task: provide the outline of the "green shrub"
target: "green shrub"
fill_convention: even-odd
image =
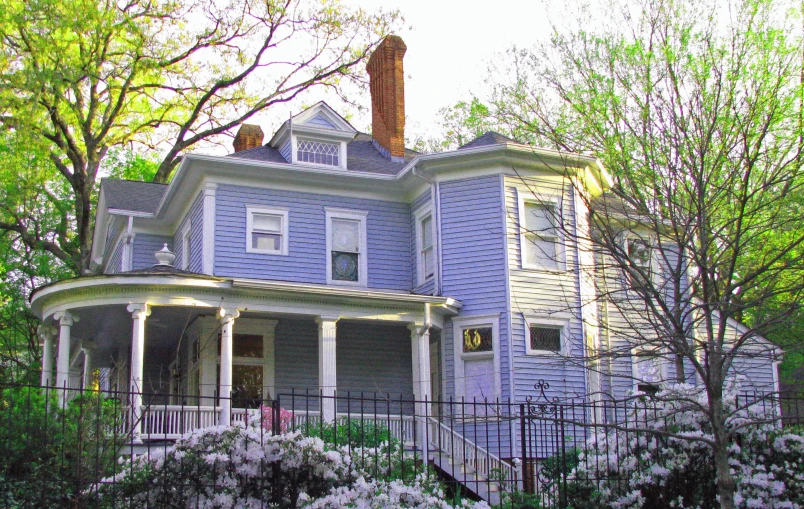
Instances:
[[[79,502],[83,490],[100,477],[111,474],[115,467],[118,449],[124,440],[117,432],[121,424],[122,412],[119,403],[105,398],[97,393],[86,392],[77,396],[62,409],[55,390],[46,395],[37,387],[11,387],[0,390],[0,490],[3,507],[54,507]]]

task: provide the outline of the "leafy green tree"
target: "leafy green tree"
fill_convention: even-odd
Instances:
[[[706,394],[705,404],[689,399],[686,407],[708,416],[712,437],[700,440],[712,449],[720,507],[735,508],[735,482],[728,463],[728,449],[738,431],[729,423],[724,394],[729,379],[739,373],[737,358],[748,353],[757,335],[789,334],[790,319],[800,314],[804,289],[804,230],[801,225],[804,196],[804,129],[804,72],[800,6],[770,0],[629,2],[608,0],[563,16],[549,41],[533,50],[513,50],[493,75],[498,77],[490,103],[490,116],[501,125],[529,132],[525,140],[563,152],[597,154],[616,182],[610,196],[592,201],[579,190],[595,234],[583,239],[560,215],[553,218],[566,240],[591,247],[601,261],[596,277],[596,298],[635,320],[594,324],[629,342],[619,351],[590,350],[590,367],[607,357],[631,357],[636,347],[667,358],[681,382],[691,370]],[[631,249],[624,238],[648,238],[650,255],[663,270],[656,278],[644,262],[643,250]],[[614,274],[620,275],[639,291],[612,291]],[[749,324],[735,335],[726,323],[733,318]]]
[[[0,230],[13,232],[30,249],[47,251],[77,273],[89,267],[94,194],[100,169],[111,148],[129,145],[162,153],[153,180],[166,183],[185,150],[224,133],[261,111],[291,100],[312,87],[325,86],[343,90],[343,84],[361,80],[363,62],[386,33],[396,26],[396,12],[371,14],[347,8],[331,0],[202,1],[198,0],[113,2],[106,0],[11,0],[0,5],[0,124],[28,137],[30,145],[43,149],[52,168],[41,188],[54,187],[68,194],[55,206],[66,225],[50,237],[35,228],[41,212],[34,207],[16,210],[17,217],[0,216]]]

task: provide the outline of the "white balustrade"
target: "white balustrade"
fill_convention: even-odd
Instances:
[[[217,425],[221,408],[209,406],[158,405],[141,407],[142,423],[141,439],[175,439],[193,430]]]

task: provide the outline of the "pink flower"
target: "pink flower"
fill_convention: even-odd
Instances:
[[[281,433],[286,433],[294,417],[294,413],[284,408],[279,408],[279,429]],[[273,408],[269,406],[261,405],[260,410],[262,417],[262,427],[269,431],[273,431],[273,421],[274,413]]]

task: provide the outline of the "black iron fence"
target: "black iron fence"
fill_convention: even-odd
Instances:
[[[493,401],[417,401],[411,397],[361,393],[340,393],[329,397],[317,391],[284,391],[271,400],[237,401],[243,408],[232,408],[229,417],[232,426],[252,430],[249,436],[263,445],[288,432],[321,439],[328,450],[349,451],[351,466],[345,470],[343,482],[350,483],[358,473],[377,479],[411,481],[423,474],[436,477],[446,486],[450,497],[486,500],[495,507],[590,507],[578,502],[596,500],[603,493],[628,490],[633,477],[670,464],[681,431],[707,428],[693,397],[670,400],[645,395],[622,400],[562,401],[550,396],[548,384],[540,384],[540,398],[523,402]],[[188,445],[179,453],[171,447],[194,430],[209,429],[213,441],[235,440],[221,426],[221,397],[141,394],[142,407],[131,408],[132,393],[91,390],[65,390],[8,384],[0,386],[0,507],[162,507],[158,499],[143,499],[138,490],[172,494],[180,499],[187,494],[217,493],[231,478],[210,478],[202,468],[212,468],[223,458],[212,456],[189,468],[194,450]],[[804,396],[746,392],[728,400],[729,409],[742,423],[753,422],[734,433],[734,441],[744,449],[766,447],[751,434],[761,427],[764,438],[778,431],[800,431],[804,421]],[[248,478],[250,493],[265,506],[292,506],[293,490],[311,483],[311,471],[288,478],[280,460],[264,454],[240,480]],[[713,467],[704,453],[688,471],[674,477],[681,497],[709,497],[697,487]],[[141,457],[151,472],[133,483],[132,466],[121,458]],[[314,487],[322,491],[335,485],[326,483]]]

